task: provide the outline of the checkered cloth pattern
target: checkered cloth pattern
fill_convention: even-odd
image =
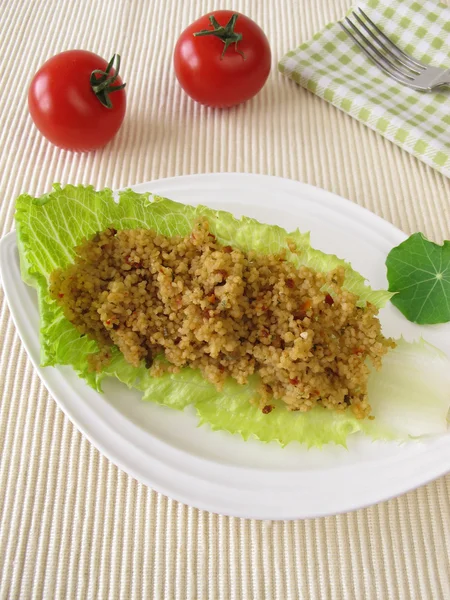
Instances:
[[[450,88],[443,88],[438,92],[424,93],[413,90],[396,82],[376,66],[341,28],[337,22],[328,25],[310,40],[284,56],[279,65],[280,71],[302,86],[354,117],[445,175],[450,177]],[[390,39],[415,58],[437,67],[450,68],[450,9],[435,0],[367,0],[354,5],[362,8]]]

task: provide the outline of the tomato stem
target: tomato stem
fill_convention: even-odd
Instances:
[[[238,33],[234,31],[234,28],[239,15],[237,14],[233,14],[228,22],[225,26],[221,26],[217,21],[214,15],[209,15],[209,20],[214,29],[210,30],[202,30],[193,34],[195,37],[200,36],[214,35],[220,39],[224,44],[224,48],[220,60],[222,60],[226,51],[231,44],[235,44],[235,51],[242,56],[244,61],[246,58],[243,52],[238,49],[238,43],[243,39],[242,33]]]
[[[127,85],[125,83],[118,85],[111,85],[116,81],[119,76],[120,62],[120,54],[114,54],[104,71],[96,69],[90,74],[90,84],[93,91],[103,106],[109,109],[113,108],[113,106],[109,94],[122,89]],[[114,75],[110,75],[113,65],[116,60],[116,66]]]

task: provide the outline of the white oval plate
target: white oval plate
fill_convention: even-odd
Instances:
[[[118,466],[142,482],[175,499],[202,509],[228,515],[261,519],[284,519],[309,518],[353,510],[400,494],[440,476],[450,469],[450,434],[425,442],[404,444],[374,442],[360,434],[349,437],[348,450],[330,444],[322,450],[305,448],[295,443],[283,449],[275,443],[245,442],[237,435],[212,431],[206,426],[198,428],[194,411],[178,412],[168,408],[142,402],[139,394],[112,380],[105,383],[103,395],[91,389],[68,368],[39,368],[39,316],[35,291],[21,281],[15,232],[2,239],[0,246],[0,264],[6,297],[19,334],[40,377],[61,408],[94,445]],[[373,287],[382,288],[386,286],[384,261],[389,250],[407,237],[390,224],[366,210],[332,194],[298,182],[265,176],[237,174],[213,174],[173,178],[134,186],[138,192],[149,191],[178,201],[228,210],[238,216],[246,215],[293,230],[311,231],[313,246],[348,259],[356,269],[365,275]],[[421,335],[450,354],[450,326],[421,328],[408,322],[391,305],[380,314],[385,334],[413,339]]]

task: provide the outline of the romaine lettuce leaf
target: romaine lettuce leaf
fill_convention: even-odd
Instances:
[[[98,350],[97,343],[80,335],[48,293],[48,277],[56,267],[64,267],[73,261],[75,247],[84,239],[109,226],[121,229],[142,227],[155,230],[164,235],[187,235],[198,216],[207,216],[212,231],[223,244],[264,253],[275,253],[285,249],[289,260],[325,272],[342,265],[346,271],[345,287],[359,296],[361,304],[369,301],[381,308],[391,296],[390,292],[373,290],[365,284],[364,277],[352,269],[351,265],[332,255],[327,255],[311,247],[308,233],[301,233],[297,230],[289,234],[280,227],[262,224],[251,218],[236,219],[229,213],[200,206],[192,207],[165,199],[127,190],[119,194],[119,202],[115,201],[112,191],[107,189],[97,192],[90,186],[60,186],[56,183],[52,192],[40,198],[21,195],[16,202],[16,219],[22,276],[25,282],[37,288],[41,321],[41,359],[44,366],[69,365],[95,389],[101,391],[101,380],[107,376],[117,377],[122,382],[143,392],[143,398],[181,410],[189,404],[195,404],[201,423],[210,423],[211,428],[238,432],[245,438],[253,435],[263,441],[277,440],[282,446],[294,440],[317,446],[330,442],[344,444],[348,434],[361,429],[362,425],[349,410],[340,415],[321,408],[305,413],[290,413],[278,402],[270,414],[265,415],[250,402],[256,395],[256,382],[253,378],[246,387],[229,380],[220,393],[202,378],[199,372],[187,368],[176,374],[167,374],[159,378],[152,378],[145,367],[135,368],[127,363],[115,347],[111,363],[100,373],[89,373],[87,355]],[[288,239],[296,243],[297,251],[295,255],[288,250]],[[372,432],[377,437],[383,437],[382,427]]]
[[[373,437],[397,439],[406,439],[428,435],[446,433],[448,424],[447,419],[450,407],[450,363],[446,354],[422,339],[408,344],[403,338],[397,341],[397,347],[384,356],[381,372],[372,372],[369,378],[368,393],[373,413],[376,417],[373,421],[365,420],[361,423],[361,429]]]

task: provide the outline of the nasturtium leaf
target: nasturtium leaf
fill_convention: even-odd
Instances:
[[[391,301],[402,313],[408,320],[420,324],[436,324],[450,321],[450,241],[445,241],[442,246],[426,239],[422,233],[415,233],[399,245],[391,250],[386,261],[389,290],[395,293]]]

